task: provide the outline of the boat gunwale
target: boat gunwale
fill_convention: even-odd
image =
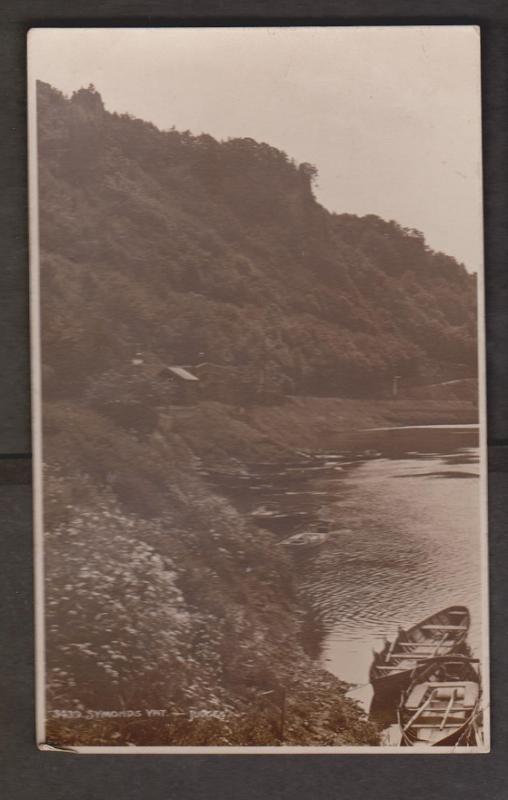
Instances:
[[[454,649],[460,647],[466,639],[471,623],[471,618],[469,610],[466,606],[452,605],[430,615],[407,629],[400,628],[387,653],[375,652],[373,661],[369,671],[369,679],[372,684],[394,684],[405,675],[411,675],[421,664],[439,656],[420,654],[411,656],[409,650],[406,659],[403,654],[394,656],[400,661],[394,662],[391,653],[395,648],[398,642],[402,644],[409,644],[414,643],[415,647],[428,643],[424,641],[419,642],[410,639],[411,634],[433,623],[436,618],[452,614],[463,614],[464,622],[460,634],[448,642],[442,642],[441,647],[449,647],[449,652],[441,655],[445,658],[452,657]],[[380,667],[387,670],[391,668],[390,674],[380,675]],[[416,662],[411,666],[407,666],[408,661]]]
[[[461,737],[475,718],[480,707],[482,692],[480,671],[474,669],[471,665],[480,664],[480,659],[458,654],[456,655],[436,656],[422,663],[415,669],[413,677],[409,685],[402,695],[397,711],[397,719],[401,732],[401,746],[415,746],[423,744],[433,747],[454,744],[456,739]],[[416,738],[413,742],[408,732],[413,728],[420,729],[425,727],[417,724],[408,727],[403,718],[404,711],[410,716],[411,711],[404,706],[415,687],[426,682],[425,675],[436,662],[446,663],[451,662],[455,664],[470,665],[471,669],[470,674],[463,678],[448,681],[436,682],[436,689],[440,683],[450,684],[475,683],[478,687],[478,692],[473,705],[462,709],[465,714],[465,719],[455,726],[447,726],[454,728],[445,733],[443,727],[443,737],[434,742],[424,742]],[[452,743],[447,741],[452,737]],[[433,727],[438,728],[437,724]]]

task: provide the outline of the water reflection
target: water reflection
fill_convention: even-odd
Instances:
[[[304,454],[282,465],[256,464],[245,475],[212,475],[214,483],[258,525],[273,531],[276,541],[326,522],[330,533],[320,548],[295,552],[295,571],[312,608],[303,631],[309,652],[341,678],[360,685],[356,699],[369,704],[368,673],[373,648],[378,649],[384,637],[391,638],[401,624],[404,628],[448,605],[468,605],[472,616],[471,643],[478,652],[480,640],[481,582],[480,552],[481,548],[478,467],[478,433],[475,427],[435,427],[360,431],[345,437],[339,453]]]

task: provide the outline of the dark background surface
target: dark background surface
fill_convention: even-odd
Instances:
[[[508,5],[505,0],[468,2],[381,0],[318,2],[183,2],[89,2],[81,4],[38,0],[3,0],[0,21],[0,238],[3,258],[0,275],[0,519],[2,523],[1,549],[0,658],[0,794],[9,800],[40,798],[139,798],[247,798],[374,798],[478,799],[499,800],[508,796],[508,692],[505,678],[508,673],[507,612],[508,546],[505,531],[508,520],[508,383],[507,354],[508,322],[507,220],[508,216]],[[34,743],[32,569],[29,396],[25,36],[31,26],[81,25],[288,24],[478,24],[482,25],[484,138],[489,466],[492,717],[492,754],[486,755],[428,757],[407,755],[257,756],[85,756],[38,752]]]

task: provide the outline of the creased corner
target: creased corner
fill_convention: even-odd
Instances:
[[[80,752],[75,748],[53,744],[46,742],[40,742],[36,745],[40,751],[47,752],[67,752],[76,754]]]

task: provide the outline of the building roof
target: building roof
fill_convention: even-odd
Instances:
[[[198,377],[192,374],[184,368],[179,366],[169,366],[168,369],[180,378],[184,380],[191,381],[199,381]]]

